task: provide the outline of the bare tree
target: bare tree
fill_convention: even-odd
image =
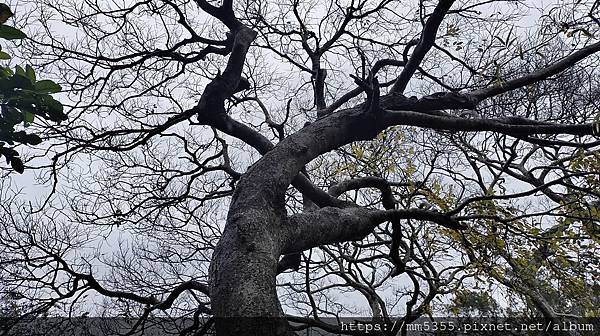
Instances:
[[[322,318],[362,314],[386,323],[397,317],[408,323],[433,312],[433,301],[480,280],[497,284],[529,301],[550,322],[566,315],[593,315],[593,298],[584,288],[597,285],[598,217],[598,98],[598,6],[593,0],[540,9],[524,1],[331,1],[257,1],[151,0],[123,3],[32,0],[19,2],[16,13],[30,13],[25,22],[38,22],[28,32],[23,55],[63,86],[69,119],[60,125],[36,125],[48,140],[27,162],[51,190],[40,204],[23,204],[11,193],[2,194],[0,281],[3,292],[18,292],[31,305],[25,314],[77,314],[93,306],[97,314],[137,317],[132,334],[154,315],[193,317],[194,325],[180,332],[201,334],[214,324],[217,335],[291,335],[293,327],[314,326],[338,333],[353,333]],[[569,287],[570,308],[552,302],[549,292]]]

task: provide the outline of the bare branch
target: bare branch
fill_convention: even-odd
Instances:
[[[440,0],[430,17],[428,19],[422,31],[420,40],[400,75],[393,86],[390,91],[397,93],[403,93],[409,81],[412,77],[424,58],[435,42],[438,29],[443,19],[454,2],[454,0]]]
[[[536,71],[522,77],[514,79],[486,88],[477,90],[468,94],[473,97],[478,101],[488,98],[510,91],[527,86],[546,79],[567,69],[591,55],[599,51],[600,51],[600,42],[598,42],[582,48],[545,68]]]

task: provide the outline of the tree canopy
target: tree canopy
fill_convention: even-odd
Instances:
[[[596,1],[558,2],[527,1],[415,0],[254,1],[158,0],[103,2],[60,0],[18,0],[15,23],[29,36],[12,52],[61,86],[66,117],[59,123],[36,123],[28,127],[43,135],[43,144],[27,149],[27,165],[35,171],[37,186],[21,189],[17,181],[0,180],[0,290],[24,319],[45,315],[83,315],[134,317],[133,334],[154,316],[191,317],[195,323],[181,334],[203,334],[213,327],[218,335],[293,335],[289,322],[353,335],[325,317],[360,316],[377,321],[415,321],[418,317],[449,313],[535,316],[554,323],[565,317],[597,317],[600,297],[600,193],[599,88],[600,14]]]

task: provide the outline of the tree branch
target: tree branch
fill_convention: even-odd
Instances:
[[[211,111],[204,110],[199,116],[199,121],[204,124],[211,126],[222,132],[241,140],[255,149],[263,156],[275,147],[267,138],[255,130],[248,126],[235,120],[228,115],[223,113],[214,116]],[[328,194],[323,190],[315,185],[304,175],[301,173],[293,180],[292,185],[300,191],[304,195],[310,198],[312,202],[321,207],[327,206],[346,207],[356,205],[342,201]]]
[[[597,42],[581,49],[554,63],[549,66],[526,75],[519,78],[514,79],[486,88],[474,91],[468,94],[478,101],[526,86],[548,78],[561,72],[571,67],[588,56],[600,51],[600,42]]]
[[[362,177],[343,181],[329,188],[328,193],[334,197],[338,197],[346,191],[367,188],[376,188],[380,190],[382,194],[382,203],[386,209],[392,209],[395,205],[391,188],[391,183],[383,178],[370,176],[368,177]]]
[[[403,93],[410,80],[426,55],[433,45],[435,41],[438,29],[443,19],[454,2],[454,0],[440,0],[433,12],[427,21],[421,35],[419,42],[415,48],[413,53],[406,64],[404,68],[391,90],[391,92],[399,93]]]
[[[199,7],[207,13],[212,16],[219,20],[229,28],[231,32],[235,32],[242,27],[241,23],[236,19],[232,7],[232,0],[224,0],[220,7],[212,6],[208,1],[204,0],[195,0]]]
[[[378,224],[388,221],[407,219],[412,219],[430,221],[454,230],[459,230],[467,228],[450,216],[439,212],[419,209],[374,210],[360,207],[348,208],[343,209],[330,207],[326,207],[317,211],[290,216],[284,228],[284,240],[283,253],[299,252],[317,246],[362,239],[370,233]]]
[[[241,27],[234,37],[232,50],[225,69],[221,75],[219,75],[207,85],[195,109],[200,113],[210,109],[213,113],[225,113],[224,108],[224,101],[234,93],[240,82],[241,75],[248,50],[250,45],[256,36],[256,32],[246,27]]]
[[[459,117],[434,115],[410,111],[388,111],[384,115],[384,119],[383,123],[387,126],[400,125],[406,125],[423,127],[432,129],[452,131],[493,131],[520,138],[528,135],[537,134],[567,134],[583,136],[584,135],[593,135],[593,124],[568,125],[548,123],[530,124],[515,123],[502,119],[467,119]]]

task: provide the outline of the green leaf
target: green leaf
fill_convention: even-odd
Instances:
[[[14,88],[27,89],[25,90],[33,89],[33,84],[29,78],[24,75],[18,74],[14,74],[10,80],[10,81]]]
[[[16,74],[12,76],[7,78],[0,78],[0,94],[4,95],[7,99],[10,98],[16,98],[25,95],[25,91],[15,91],[16,88],[20,89],[29,90],[33,89],[33,84],[30,79],[24,76]]]
[[[2,118],[4,122],[11,125],[15,125],[21,122],[22,117],[20,111],[14,107],[3,105],[2,108]]]
[[[45,104],[46,109],[47,107],[48,118],[52,121],[58,122],[66,120],[67,118],[66,114],[64,114],[63,109],[63,104],[56,100],[51,97],[48,97],[44,102]]]
[[[6,78],[12,76],[13,74],[12,70],[8,67],[0,67],[0,78]]]
[[[40,137],[38,135],[34,134],[27,134],[24,139],[25,141],[25,143],[32,145],[39,145],[42,141]]]
[[[34,70],[30,65],[26,65],[26,71],[25,69],[26,75],[26,77],[30,79],[34,84],[36,80],[35,70],[34,72]]]
[[[35,118],[35,114],[31,112],[27,111],[23,111],[23,119],[25,126],[27,126],[31,124],[34,120]]]
[[[57,93],[61,91],[61,89],[60,85],[59,85],[54,82],[50,80],[43,80],[36,82],[34,85],[35,91],[42,93]]]
[[[590,33],[590,31],[584,28],[581,28],[581,31],[583,34],[584,35],[589,38],[589,37],[593,37],[593,35],[594,34]]]
[[[7,60],[11,58],[11,56],[5,52],[1,51],[0,52],[0,60]]]
[[[10,159],[12,168],[16,171],[21,174],[24,172],[24,165],[20,158],[16,157],[13,157]]]
[[[23,39],[27,37],[27,35],[18,29],[3,24],[1,25],[0,26],[0,38],[3,38],[8,40],[19,39]]]
[[[25,77],[26,77],[26,73],[24,69],[20,66],[19,65],[15,66],[15,74],[17,75],[21,75]]]
[[[0,24],[4,24],[13,14],[10,8],[6,4],[2,3],[1,5],[0,3]]]
[[[19,155],[19,153],[13,149],[5,147],[3,147],[3,143],[0,143],[0,156],[3,155],[6,157],[6,163],[9,164],[11,158]]]
[[[19,132],[14,132],[13,137],[17,143],[18,142],[30,145],[37,145],[41,143],[42,142],[41,138],[37,135],[33,134],[28,134],[23,131],[17,131]]]
[[[351,148],[353,153],[359,160],[364,158],[364,149],[356,145],[352,145]]]

